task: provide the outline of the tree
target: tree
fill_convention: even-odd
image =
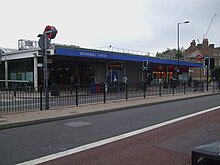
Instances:
[[[158,53],[157,51],[156,57],[169,57],[167,56],[174,58],[172,57],[178,58],[178,53],[177,49],[174,48],[174,49],[167,48],[166,50],[161,53]],[[182,57],[182,50],[181,52],[182,48],[180,51],[180,57]]]

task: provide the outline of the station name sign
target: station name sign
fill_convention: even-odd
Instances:
[[[80,55],[83,56],[91,57],[98,58],[108,58],[108,55],[106,54],[101,53],[89,52],[80,52]]]

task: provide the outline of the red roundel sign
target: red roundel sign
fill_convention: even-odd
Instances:
[[[54,39],[56,37],[57,31],[55,27],[49,25],[47,26],[46,27],[44,31],[44,34],[46,34],[49,40],[50,39]]]
[[[199,54],[197,55],[196,56],[196,60],[201,61],[203,57]]]

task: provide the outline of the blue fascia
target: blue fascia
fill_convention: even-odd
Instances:
[[[134,55],[123,53],[112,52],[93,50],[79,48],[75,49],[63,48],[56,48],[55,51],[55,55],[63,56],[80,57],[90,58],[97,59],[113,60],[124,61],[139,62],[143,62],[144,60],[148,60],[149,63],[157,64],[170,65],[178,65],[178,61],[177,60],[173,60],[163,59],[152,57],[146,56]],[[201,63],[197,63],[189,62],[179,61],[179,65],[181,66],[192,67],[203,67]]]

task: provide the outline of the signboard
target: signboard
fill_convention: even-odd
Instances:
[[[44,50],[47,49],[45,50],[49,49],[50,45],[50,41],[46,36],[42,35],[41,35],[38,43],[39,47],[43,50]]]
[[[56,37],[57,31],[55,27],[53,26],[48,25],[48,27],[47,25],[44,31],[44,34],[46,34],[48,39],[54,39]]]
[[[196,56],[196,60],[200,61],[204,58],[199,54],[197,55]]]
[[[109,69],[112,70],[120,70],[121,68],[121,64],[109,64]]]
[[[38,63],[37,66],[38,67],[43,67],[43,64],[42,63]]]

